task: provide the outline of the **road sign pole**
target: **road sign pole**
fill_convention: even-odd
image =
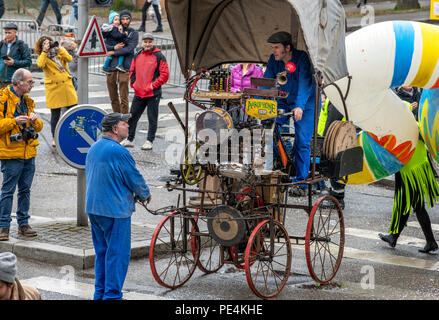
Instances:
[[[85,194],[86,190],[85,171],[84,169],[78,169],[77,176],[77,226],[88,226],[88,218],[85,212]],[[78,104],[88,104],[88,81],[89,83],[88,74],[88,59],[84,57],[79,57],[78,62]],[[82,40],[85,34],[88,24],[89,0],[78,0],[78,24],[79,40]]]

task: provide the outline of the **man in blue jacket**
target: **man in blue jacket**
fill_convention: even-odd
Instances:
[[[131,217],[135,209],[135,195],[145,204],[150,202],[151,196],[149,188],[137,168],[134,160],[128,150],[120,145],[121,141],[127,138],[129,126],[127,120],[132,116],[129,114],[112,113],[105,115],[102,121],[102,138],[91,146],[86,158],[85,172],[87,185],[85,210],[89,217],[91,225],[93,243],[95,251],[95,285],[94,300],[122,300],[122,288],[127,274],[131,250]]]
[[[313,79],[313,69],[308,56],[306,52],[298,50],[293,47],[291,34],[283,31],[275,33],[269,37],[267,41],[271,46],[272,53],[269,58],[266,70],[264,74],[264,78],[275,78],[278,73],[285,71],[285,64],[292,61],[296,67],[295,73],[287,73],[287,83],[280,86],[281,90],[288,93],[288,97],[277,99],[278,105],[278,109],[283,109],[287,112],[293,111],[293,116],[295,132],[295,137],[293,149],[293,156],[296,174],[292,182],[296,182],[305,180],[309,173],[310,155],[310,142],[312,138],[314,125],[315,87],[315,83]],[[281,126],[281,132],[289,132],[289,117],[283,117],[276,120],[276,124]],[[296,185],[291,191],[293,196],[304,196],[307,185]]]
[[[29,68],[32,63],[30,51],[27,44],[24,41],[17,39],[17,34],[18,28],[16,24],[12,23],[9,23],[4,26],[4,39],[0,43],[0,87],[2,88],[11,84],[12,75],[13,75],[15,71],[21,68]]]
[[[134,56],[134,51],[138,44],[139,39],[138,32],[129,26],[132,19],[130,11],[126,10],[122,10],[119,14],[123,28],[123,31],[128,33],[125,43],[119,43],[114,46],[106,45],[107,53],[108,56],[113,55],[116,59],[112,59],[108,68],[109,73],[107,75],[107,86],[113,111],[125,114],[129,113],[129,102],[128,98],[129,90],[129,72],[132,60]],[[116,68],[118,65],[118,56],[124,56],[123,68],[126,72],[121,71]]]

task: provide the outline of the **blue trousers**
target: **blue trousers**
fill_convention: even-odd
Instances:
[[[95,285],[94,300],[122,300],[122,288],[127,274],[131,251],[131,217],[127,218],[113,218],[91,214],[88,214],[91,225],[92,237],[95,253]]]
[[[42,0],[39,14],[37,18],[37,22],[40,27],[44,19],[45,14],[49,5],[50,3],[55,14],[57,20],[57,24],[61,25],[62,23],[62,17],[58,4],[56,0]]]
[[[0,200],[0,228],[10,228],[12,205],[13,207],[13,196],[17,186],[18,186],[17,202],[17,222],[20,227],[28,224],[28,220],[30,217],[28,213],[30,206],[30,191],[35,171],[35,158],[29,159],[7,159],[1,160],[1,170],[3,175],[3,179]]]
[[[314,109],[310,109],[303,112],[302,118],[299,122],[294,120],[295,134],[295,138],[293,148],[293,157],[296,170],[296,176],[292,181],[295,182],[305,180],[309,173],[310,161],[310,145],[313,134],[314,126]],[[302,185],[303,187],[307,187],[307,185]]]

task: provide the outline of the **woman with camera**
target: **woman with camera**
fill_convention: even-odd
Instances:
[[[78,102],[77,94],[72,81],[72,77],[69,70],[68,63],[72,61],[72,57],[65,48],[59,46],[58,42],[54,42],[51,37],[43,36],[37,40],[36,44],[34,49],[38,56],[37,60],[37,64],[43,71],[45,75],[44,85],[45,84],[46,105],[51,111],[51,127],[52,137],[54,138],[56,126],[60,118],[62,107],[65,110],[77,104]],[[55,148],[55,141],[53,138],[52,145]]]

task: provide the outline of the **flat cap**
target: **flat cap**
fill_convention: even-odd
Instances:
[[[267,41],[269,43],[291,43],[292,41],[292,37],[290,33],[284,31],[280,31],[280,32],[275,33],[270,36]]]
[[[16,267],[17,258],[16,258],[15,254],[14,254],[10,252],[4,252],[0,253],[0,280],[7,283],[14,283],[17,270]]]
[[[18,30],[18,28],[16,24],[12,23],[7,23],[3,28],[4,30],[8,30],[13,29]]]
[[[142,40],[147,39],[149,39],[154,40],[154,36],[150,33],[144,33],[142,36]]]
[[[110,127],[110,128],[115,125],[118,124],[119,121],[125,121],[131,118],[131,114],[111,113],[106,115],[105,115],[102,121],[102,127]]]

